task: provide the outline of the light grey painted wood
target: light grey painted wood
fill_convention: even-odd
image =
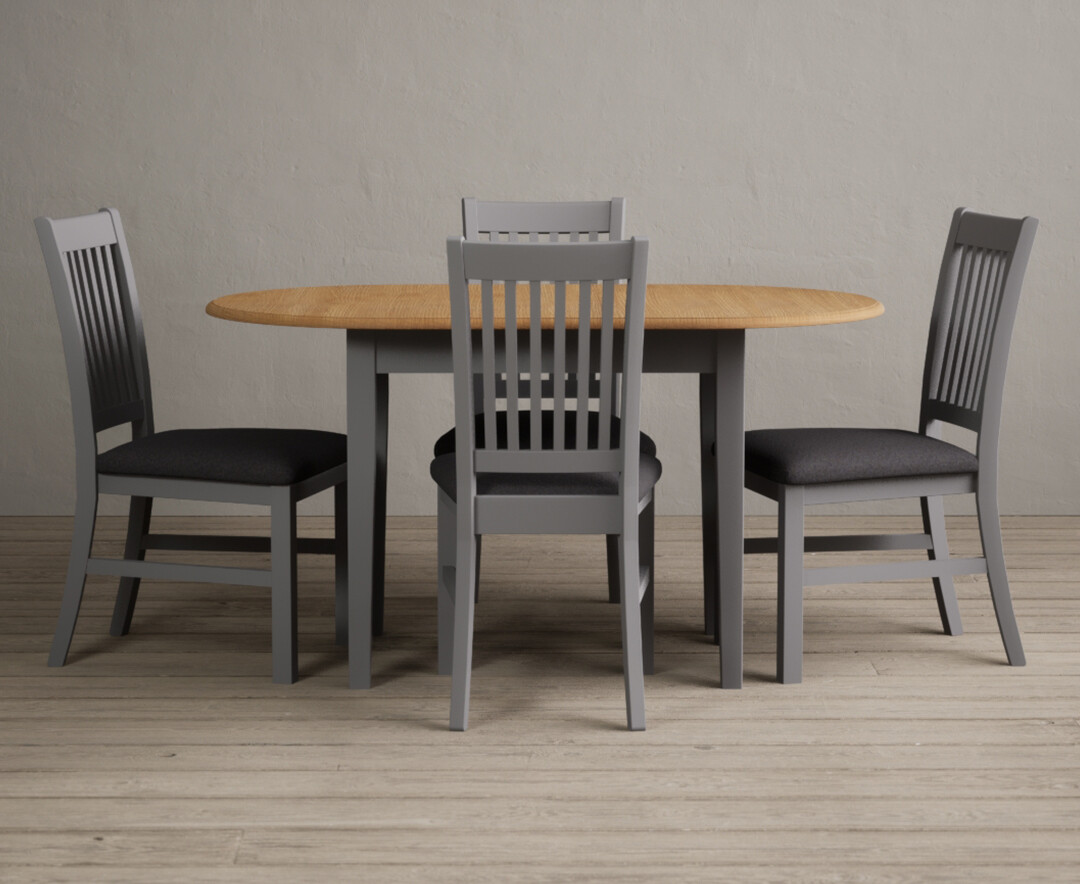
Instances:
[[[456,429],[456,500],[449,501],[446,487],[439,490],[440,535],[439,548],[440,672],[451,663],[451,729],[464,730],[468,724],[477,563],[477,537],[487,533],[600,533],[620,536],[618,547],[628,725],[633,730],[644,728],[641,586],[626,581],[637,577],[644,562],[651,576],[651,527],[645,531],[646,547],[638,542],[638,519],[652,519],[651,490],[642,497],[638,492],[640,382],[644,328],[646,241],[582,244],[468,242],[461,238],[447,240],[451,299]],[[621,374],[620,439],[601,436],[593,449],[587,436],[589,388],[576,388],[577,429],[572,440],[559,433],[546,449],[538,431],[540,398],[535,378],[540,369],[538,282],[566,281],[575,292],[579,316],[591,316],[592,298],[599,297],[601,309],[599,353],[591,350],[592,336],[587,327],[556,349],[555,360],[582,377],[595,371],[603,392],[610,397],[615,374]],[[619,494],[477,494],[477,474],[591,473],[608,471],[618,477]],[[468,282],[481,281],[480,363],[483,367],[484,439],[475,438],[474,338],[472,334]],[[614,280],[628,279],[626,327],[617,360],[613,340]],[[502,344],[507,439],[496,439],[495,347]],[[529,355],[519,358],[516,303],[519,282],[529,300]],[[553,378],[554,415],[569,408],[566,383]],[[506,330],[493,329],[495,298],[504,298]],[[530,411],[530,433],[518,434],[518,411]],[[519,399],[521,376],[528,373],[530,396]],[[556,323],[555,341],[564,340],[565,323]],[[564,311],[568,298],[559,297],[559,307]],[[444,647],[452,636],[452,650]],[[651,609],[645,620],[651,626]]]
[[[347,333],[346,369],[347,373],[346,395],[347,399],[348,472],[347,487],[349,516],[347,530],[350,558],[348,604],[349,687],[365,689],[371,687],[371,665],[374,597],[382,583],[382,574],[375,574],[376,547],[386,539],[376,531],[378,520],[376,513],[382,504],[377,500],[378,448],[371,430],[380,420],[374,338],[370,333],[350,329]]]
[[[298,672],[297,632],[296,615],[297,611],[296,582],[297,577],[296,558],[296,502],[288,486],[275,488],[275,499],[271,506],[271,587],[272,659],[273,681],[280,684],[291,684],[296,680]]]
[[[802,681],[803,591],[804,582],[803,565],[804,508],[803,488],[796,486],[784,487],[778,527],[777,680],[783,683],[797,683]]]
[[[117,210],[107,209],[91,215],[62,219],[38,218],[35,223],[53,293],[67,364],[75,436],[77,499],[69,569],[48,665],[64,665],[77,620],[86,574],[118,575],[120,579],[110,627],[113,636],[129,633],[142,578],[233,583],[270,587],[273,600],[273,680],[290,683],[297,678],[295,501],[344,482],[346,476],[344,463],[285,487],[133,475],[98,474],[98,431],[129,424],[133,438],[148,438],[154,433],[149,372],[137,293],[122,224]],[[144,561],[146,549],[256,549],[248,539],[150,535],[152,503],[156,496],[268,505],[271,509],[271,571],[177,563]],[[131,496],[123,559],[90,558],[99,493]],[[338,553],[339,583],[343,583],[344,553],[321,544],[308,544],[305,549]],[[344,628],[339,606],[338,631]]]
[[[1020,291],[1038,221],[1033,218],[1011,219],[975,213],[961,207],[954,213],[942,260],[931,319],[923,375],[919,433],[941,439],[942,424],[950,423],[976,432],[977,469],[970,473],[951,475],[915,475],[793,486],[784,485],[747,471],[744,486],[779,502],[780,598],[778,648],[778,680],[797,682],[801,677],[801,587],[844,582],[932,578],[944,633],[951,635],[963,634],[953,577],[962,574],[987,573],[1001,636],[1010,665],[1024,665],[1025,657],[1011,601],[1001,541],[997,501],[997,454],[1005,371]],[[846,537],[803,539],[801,511],[804,505],[906,497],[919,498],[925,534],[888,539],[876,536],[857,539],[845,547]],[[943,495],[975,492],[983,554],[977,558],[951,558],[945,528]],[[810,549],[927,549],[928,561],[803,569],[789,564]],[[747,551],[770,551],[769,541],[756,540],[746,544]],[[797,600],[800,610],[797,618],[792,608]]]
[[[463,234],[467,240],[498,240],[504,236],[513,242],[526,235],[530,242],[548,241],[557,242],[566,237],[577,243],[583,234],[590,241],[598,241],[604,234],[610,242],[625,239],[625,198],[613,198],[609,201],[565,202],[515,202],[481,201],[474,198],[462,198]],[[553,399],[555,448],[562,448],[565,416],[565,386],[576,384],[576,375],[565,373],[566,334],[564,306],[566,283],[560,280],[556,285],[556,328],[553,334],[554,365],[541,385],[544,399]],[[617,534],[607,537],[608,593],[610,602],[617,604],[619,589]],[[597,398],[608,415],[614,409],[617,385],[601,391],[594,375],[589,372],[591,398]],[[541,333],[538,324],[530,329],[530,350],[534,359],[540,346]],[[532,363],[530,379],[531,383],[543,369]],[[609,435],[608,424],[601,414],[601,434]],[[487,404],[482,395],[483,384],[479,382],[477,400]],[[538,412],[540,407],[534,398],[530,408]],[[532,432],[538,435],[541,426],[534,422]],[[495,379],[495,391],[500,389],[500,378]],[[536,390],[532,386],[529,393],[535,396]],[[534,439],[532,448],[540,447]],[[608,444],[602,437],[601,446]]]
[[[625,216],[625,201],[622,197],[604,201],[546,202],[483,201],[465,197],[462,201],[463,223],[463,234],[467,240],[479,240],[486,237],[493,241],[503,238],[526,236],[533,243],[545,238],[549,241],[557,241],[560,235],[579,237],[584,235],[595,241],[602,234],[607,234],[610,240],[624,240]]]
[[[742,433],[722,432],[720,422],[743,426],[744,404],[745,330],[719,331],[716,344],[716,404],[713,412],[717,462],[725,465],[717,469],[714,495],[724,504],[717,503],[716,535],[709,540],[715,545],[717,560],[718,600],[716,604],[717,622],[714,627],[720,646],[721,687],[735,690],[742,686],[743,620],[743,510],[742,478],[744,473],[744,447],[741,441]]]

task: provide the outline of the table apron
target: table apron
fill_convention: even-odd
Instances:
[[[453,364],[450,332],[443,330],[422,331],[412,330],[348,330],[349,338],[367,338],[374,342],[376,371],[381,374],[402,373],[453,373]],[[745,334],[744,330],[663,330],[645,330],[643,371],[654,373],[679,373],[710,374],[716,371],[715,349],[718,342],[730,337],[738,340]],[[518,365],[527,366],[529,354],[528,332],[519,332]],[[551,369],[551,348],[545,346],[542,363],[546,371]],[[621,333],[616,331],[614,341],[616,359],[621,358]],[[590,351],[598,360],[599,346],[591,346]],[[545,340],[550,340],[550,333],[545,332]],[[597,330],[593,335],[598,342],[599,334]],[[478,339],[474,349],[479,353]],[[501,358],[497,357],[497,364],[501,365]]]

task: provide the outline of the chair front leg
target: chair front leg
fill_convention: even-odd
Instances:
[[[997,620],[1009,663],[1014,666],[1023,666],[1026,662],[1021,639],[1012,604],[1004,558],[996,490],[992,479],[984,479],[981,472],[976,494],[979,527],[987,569],[987,575]]]
[[[639,545],[640,567],[647,570],[648,578],[645,592],[640,605],[643,669],[645,675],[655,674],[654,643],[655,576],[654,569],[654,523],[655,519],[654,500],[650,501],[639,517]]]
[[[944,512],[943,498],[939,495],[920,499],[924,532],[930,535],[932,544],[928,552],[929,559],[936,561],[945,561],[949,559],[949,553]],[[951,573],[933,578],[933,583],[943,629],[946,635],[957,636],[963,632],[953,578]]]
[[[297,578],[296,503],[290,486],[282,486],[274,489],[271,507],[271,592],[272,660],[273,682],[281,684],[290,684],[296,681],[298,676],[297,629]]]
[[[130,501],[127,534],[124,558],[130,560],[143,560],[145,556],[144,539],[149,530],[153,498],[133,496]],[[125,636],[129,631],[141,581],[136,577],[121,577],[109,633],[114,636]]]
[[[340,646],[348,646],[348,582],[347,483],[343,482],[334,487],[334,547],[335,569],[335,643]]]
[[[61,605],[61,609],[49,655],[48,665],[52,667],[63,666],[66,661],[81,603],[85,582],[87,564],[91,551],[95,527],[97,504],[97,493],[95,488],[89,492],[80,492],[77,497],[68,570]]]
[[[803,565],[805,540],[804,533],[804,489],[800,486],[783,486],[779,496],[778,565],[777,680],[782,683],[798,683],[802,681],[803,614]]]
[[[624,675],[627,721],[628,728],[633,731],[645,730],[644,683],[641,602],[639,596],[639,577],[638,564],[640,560],[637,520],[625,519],[624,532],[620,538],[620,589]]]

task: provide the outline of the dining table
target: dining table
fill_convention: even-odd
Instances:
[[[869,319],[883,314],[883,305],[869,296],[839,291],[755,285],[673,283],[647,286],[643,371],[697,375],[700,435],[704,630],[719,643],[721,688],[740,688],[743,680],[743,513],[746,333],[750,329],[817,326]],[[452,373],[450,298],[447,284],[377,284],[312,286],[237,293],[214,298],[205,312],[220,319],[268,325],[345,330],[346,358],[348,606],[348,684],[355,689],[372,686],[372,635],[381,632],[385,558],[387,447],[390,375],[396,373]],[[623,320],[617,309],[615,327],[620,330]],[[432,440],[443,428],[432,428]]]

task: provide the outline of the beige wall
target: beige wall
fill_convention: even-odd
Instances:
[[[143,304],[159,426],[271,424],[343,428],[344,335],[340,332],[283,330],[221,322],[202,312],[209,298],[233,291],[314,283],[438,281],[444,277],[443,237],[458,231],[460,196],[531,199],[628,198],[628,232],[651,237],[650,279],[795,285],[861,291],[886,303],[884,318],[844,327],[749,333],[748,425],[876,424],[913,427],[925,330],[944,235],[954,206],[1041,218],[1017,328],[1006,397],[1002,452],[1002,510],[1012,513],[1080,513],[1076,260],[1080,250],[1080,2],[819,1],[813,2],[643,2],[628,0],[312,2],[0,0],[0,409],[0,513],[69,513],[73,502],[72,440],[61,345],[32,219],[117,206],[123,213]],[[427,462],[431,439],[452,421],[448,378],[392,380],[390,509],[397,514],[434,511]],[[658,503],[667,514],[697,512],[696,391],[690,378],[647,378],[643,425],[657,437],[666,468]]]

